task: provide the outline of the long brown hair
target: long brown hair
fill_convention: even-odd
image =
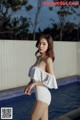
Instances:
[[[48,48],[46,52],[47,56],[52,58],[53,62],[55,58],[53,48],[53,40],[51,36],[49,35],[41,35],[39,39],[38,41],[37,39],[36,46],[37,48],[39,44],[41,39],[44,38],[45,38],[48,44]],[[37,54],[39,53],[39,50],[37,50],[35,54],[37,58]]]

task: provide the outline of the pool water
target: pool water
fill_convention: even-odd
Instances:
[[[75,109],[78,109],[76,108],[80,107],[80,84],[79,82],[75,82],[67,85],[61,86],[59,86],[59,88],[55,90],[56,89],[50,90],[52,95],[52,99],[51,103],[49,107],[49,120],[53,120],[53,118],[58,117],[61,115],[63,115],[63,114]],[[34,105],[35,97],[34,93],[30,96],[23,95],[18,97],[17,97],[6,100],[0,101],[0,108],[3,107],[13,107],[13,120],[29,120],[29,118],[33,105]]]

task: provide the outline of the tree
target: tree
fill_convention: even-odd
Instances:
[[[26,19],[25,17],[26,21],[25,23],[21,21],[23,20],[21,19],[25,19],[24,18],[20,19],[16,18],[12,18],[13,15],[20,10],[21,10],[22,7],[25,7],[25,10],[27,10],[27,12],[31,10],[32,9],[32,5],[28,4],[28,1],[26,0],[1,0],[0,3],[0,35],[3,39],[7,37],[9,37],[11,39],[16,38],[17,34],[17,33],[19,30],[20,26],[19,25],[20,21],[24,24],[26,25],[26,30],[25,28],[26,32],[25,34],[27,34],[29,30],[30,21],[31,20],[26,17]]]
[[[58,8],[58,12],[56,9],[57,12],[56,12],[59,18],[60,23],[58,27],[60,30],[60,41],[64,40],[63,39],[63,32],[65,31],[64,26],[66,23],[66,19],[68,15],[71,15],[76,14],[77,16],[77,11],[76,11],[79,6],[55,6]],[[54,12],[52,8],[50,7],[49,6],[49,10]],[[53,0],[54,2],[58,1],[56,2],[60,2],[60,0]],[[65,0],[65,2],[67,1],[69,0]],[[75,0],[71,0],[73,1]],[[52,17],[52,19],[53,19],[53,18]]]
[[[64,26],[66,17],[67,15],[71,15],[72,13],[68,11],[62,10],[57,12],[59,16],[60,24],[60,41],[62,41],[63,37]]]
[[[35,18],[33,26],[33,40],[35,40],[36,29],[37,25],[40,21],[38,21],[38,19],[41,9],[43,5],[42,3],[46,0],[38,0],[37,3],[37,11],[35,15]]]

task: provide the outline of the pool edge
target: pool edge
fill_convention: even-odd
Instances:
[[[0,91],[0,101],[3,100],[8,99],[19,96],[24,95],[25,95],[24,90],[26,86],[20,86],[22,87],[7,89],[9,90]],[[63,78],[57,79],[58,86],[61,86],[69,84],[75,82],[80,82],[80,76],[78,75],[73,75],[75,76],[71,76]]]

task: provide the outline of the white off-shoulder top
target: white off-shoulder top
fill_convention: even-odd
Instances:
[[[51,89],[53,88],[57,89],[58,87],[57,82],[55,76],[47,72],[46,72],[39,67],[38,66],[34,66],[30,68],[28,75],[33,81],[39,82],[43,82],[43,84],[47,87]]]

